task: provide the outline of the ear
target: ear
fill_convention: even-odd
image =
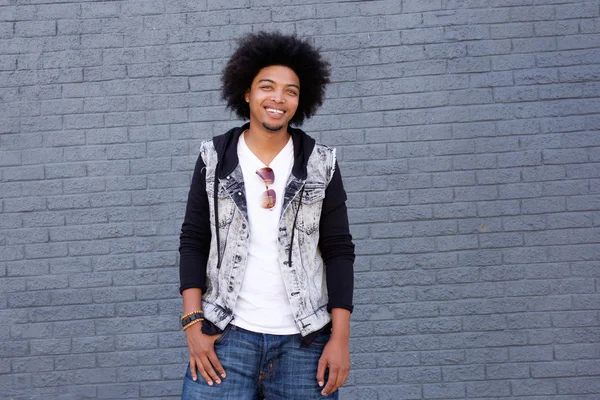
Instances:
[[[244,97],[246,102],[249,103],[250,89],[249,89],[245,92]]]

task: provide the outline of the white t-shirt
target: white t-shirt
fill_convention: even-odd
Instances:
[[[242,134],[239,140],[237,149],[240,166],[243,174],[249,222],[249,240],[248,259],[245,274],[235,307],[233,324],[247,330],[263,333],[282,335],[300,333],[295,323],[281,272],[277,249],[278,228],[286,183],[291,172],[294,158],[293,145],[291,137],[285,147],[278,153],[269,166],[274,172],[275,180],[268,188],[276,191],[276,204],[271,210],[260,207],[261,196],[267,190],[264,182],[255,172],[265,166],[248,147]]]

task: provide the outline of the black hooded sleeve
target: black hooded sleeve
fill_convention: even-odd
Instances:
[[[179,250],[180,254],[180,293],[189,288],[201,288],[204,294],[206,290],[206,272],[211,240],[210,218],[209,205],[205,181],[206,170],[204,162],[199,155],[195,168],[189,193],[185,216],[181,229]]]
[[[328,309],[341,308],[353,311],[353,288],[354,284],[353,267],[355,257],[354,246],[350,232],[346,204],[347,197],[343,185],[339,167],[336,161],[334,174],[326,190],[321,214],[319,247],[326,267],[326,277],[329,300]]]

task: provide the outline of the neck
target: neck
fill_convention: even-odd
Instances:
[[[278,131],[273,132],[251,124],[249,129],[244,132],[244,138],[248,147],[265,165],[269,165],[271,162],[284,147],[288,142],[290,136],[287,131],[287,126]]]

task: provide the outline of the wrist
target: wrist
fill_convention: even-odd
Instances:
[[[330,340],[341,341],[349,342],[350,337],[349,330],[332,330]]]
[[[181,323],[183,330],[185,330],[196,324],[201,323],[204,319],[204,315],[202,311],[194,311],[189,313],[182,316],[181,319]]]
[[[184,329],[184,332],[188,337],[190,334],[195,335],[202,334],[202,322],[198,322],[200,323],[192,324]]]
[[[349,341],[350,335],[350,313],[348,310],[339,308],[334,308],[331,313],[332,319],[332,330],[331,337],[335,340],[340,340]]]

